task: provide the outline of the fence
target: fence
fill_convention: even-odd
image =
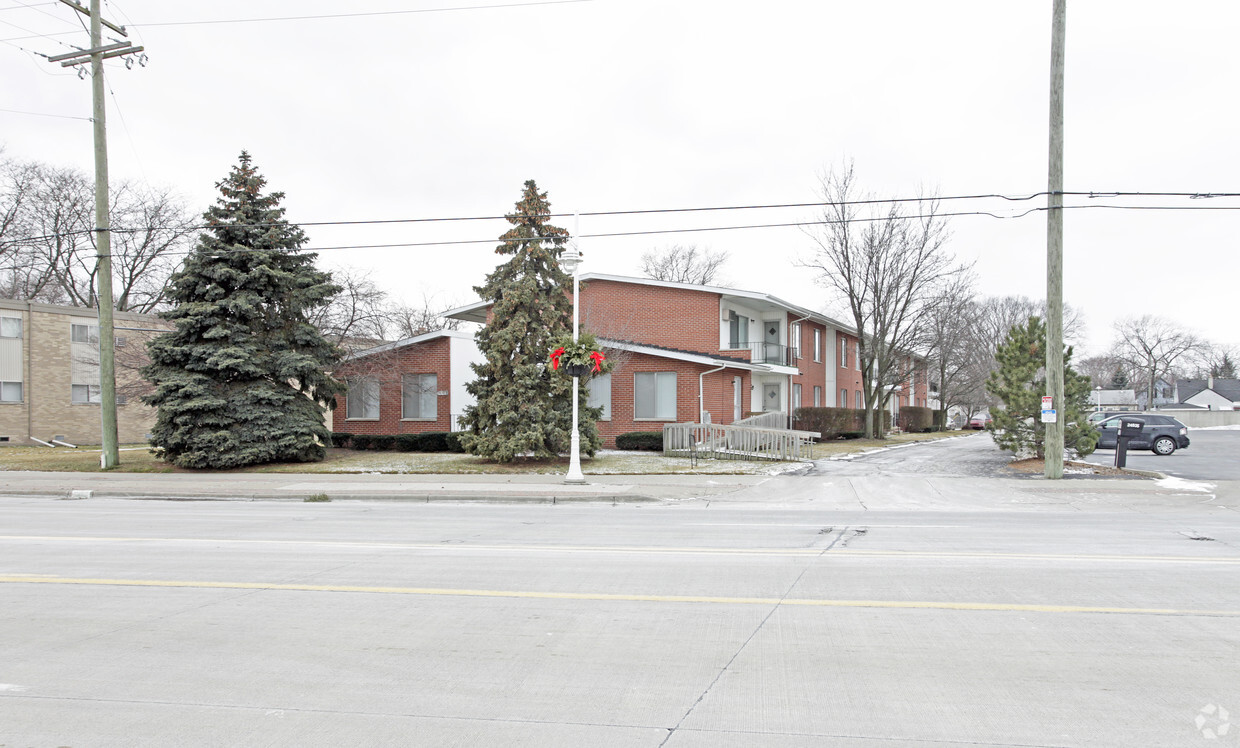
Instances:
[[[1200,428],[1216,426],[1240,425],[1240,410],[1225,411],[1221,410],[1175,410],[1163,408],[1157,411],[1159,414],[1171,416],[1179,420],[1190,428]],[[1134,413],[1136,417],[1142,413]]]
[[[665,455],[709,457],[720,459],[736,459],[805,460],[812,459],[812,443],[820,434],[814,432],[752,427],[748,426],[684,423],[665,425],[663,429],[663,450]]]
[[[785,429],[789,428],[788,414],[781,411],[772,411],[758,414],[739,420],[735,421],[731,425],[770,429]]]

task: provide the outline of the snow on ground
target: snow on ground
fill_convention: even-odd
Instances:
[[[1155,480],[1155,484],[1162,488],[1173,490],[1201,492],[1212,492],[1214,488],[1214,484],[1201,481],[1194,481],[1172,476]]]
[[[1204,431],[1208,430],[1213,431],[1240,431],[1240,424],[1234,424],[1228,425],[1202,427],[1190,427],[1190,431]]]

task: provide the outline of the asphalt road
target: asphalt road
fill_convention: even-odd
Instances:
[[[1119,492],[1093,510],[1027,502],[1008,510],[1012,483],[981,480],[970,501],[992,501],[985,511],[940,506],[934,511],[830,509],[747,503],[513,505],[380,502],[154,502],[107,500],[0,499],[0,746],[244,745],[279,746],[401,745],[656,746],[1207,746],[1203,730],[1221,730],[1218,706],[1240,716],[1240,528],[1236,511],[1199,494]],[[787,477],[769,482],[769,494],[790,483],[833,491],[834,477]]]
[[[970,435],[923,443],[906,444],[867,453],[844,459],[826,459],[815,462],[808,475],[861,476],[890,475],[921,476],[992,477],[1006,474],[1003,469],[1011,460],[1011,455],[998,449],[988,432],[980,432]]]
[[[1159,456],[1148,450],[1128,451],[1126,463],[1129,468],[1154,471],[1186,479],[1205,480],[1240,480],[1240,431],[1189,429],[1190,446],[1166,456]],[[1097,464],[1114,465],[1115,450],[1098,450],[1086,460]]]

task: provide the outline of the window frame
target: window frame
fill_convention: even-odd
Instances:
[[[438,377],[436,372],[417,372],[401,374],[401,421],[433,422],[438,420]],[[411,378],[417,378],[419,382],[418,386],[418,415],[410,415],[407,408],[409,400],[409,387]],[[423,415],[423,406],[430,402],[433,415]],[[431,378],[432,385],[428,390],[424,383],[427,377]]]
[[[19,404],[24,402],[24,382],[18,381],[5,381],[0,383],[0,403],[12,403]],[[12,399],[6,399],[4,396],[4,391],[14,386],[17,386],[19,396],[16,400]]]
[[[649,372],[634,372],[633,389],[633,421],[653,421],[676,422],[678,410],[678,377],[676,371],[653,371]],[[641,392],[638,382],[638,377],[654,377],[654,387],[653,391],[655,400],[652,404],[653,415],[639,415],[639,396]],[[662,382],[664,377],[670,377],[672,384],[672,399],[670,407],[671,415],[666,415],[666,410],[661,411],[660,405],[667,405],[661,402],[660,398],[661,388],[665,386]]]
[[[70,340],[73,343],[79,343],[93,345],[95,346],[99,345],[99,328],[97,324],[93,325],[80,323],[71,323]],[[85,340],[78,340],[77,333],[79,328],[86,329]]]
[[[101,404],[101,389],[100,385],[94,384],[71,384],[70,402],[74,405],[97,405]],[[78,388],[85,388],[86,395],[85,399],[78,399],[78,393],[82,391]]]
[[[378,379],[372,376],[346,377],[348,389],[345,394],[346,404],[345,413],[347,421],[379,421],[381,414],[381,387]],[[374,394],[375,416],[362,415],[358,416],[351,415],[353,399],[352,395],[356,390],[362,398],[361,404],[364,413],[366,404],[365,393],[361,391],[361,387],[369,384],[374,384]]]
[[[22,317],[16,316],[0,315],[0,338],[9,339],[22,339],[24,336],[24,321]],[[4,328],[8,322],[11,328],[12,322],[16,323],[17,335],[8,335],[4,334]]]
[[[813,328],[813,358],[814,362],[822,362],[822,357],[821,343],[822,339],[821,330],[817,328]]]

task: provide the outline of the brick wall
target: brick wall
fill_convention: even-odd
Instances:
[[[582,327],[599,336],[697,352],[714,353],[720,351],[720,294],[704,290],[671,288],[602,280],[592,280],[581,284],[582,307],[580,315]]]
[[[839,399],[841,390],[847,390],[849,403],[843,404],[843,407],[856,408],[856,392],[862,392],[864,397],[862,382],[862,373],[857,369],[858,341],[856,337],[840,331],[837,336],[837,364],[842,362],[838,349],[840,345],[838,338],[847,342],[848,351],[846,366],[837,366],[836,377],[836,392],[831,395],[829,405],[834,406],[841,406]]]
[[[359,434],[394,434],[451,431],[450,396],[436,394],[437,414],[435,420],[411,420],[402,418],[402,392],[401,383],[403,374],[437,374],[436,392],[450,392],[452,383],[450,376],[450,353],[451,337],[441,337],[344,363],[332,373],[337,379],[344,379],[361,376],[373,377],[380,382],[380,417],[376,419],[348,419],[346,396],[339,396],[332,417],[331,429],[336,432]]]
[[[794,361],[800,373],[792,378],[793,384],[800,384],[802,390],[801,407],[810,407],[814,405],[812,389],[816,386],[822,388],[822,406],[831,406],[835,404],[835,397],[825,388],[828,354],[826,347],[832,343],[825,326],[808,320],[799,321],[801,335],[800,346],[801,358]],[[815,361],[814,330],[818,331],[820,343],[818,353],[819,361]],[[798,324],[796,315],[789,314],[788,319],[789,329],[795,331],[793,325]],[[796,341],[791,341],[791,347],[796,347]]]

